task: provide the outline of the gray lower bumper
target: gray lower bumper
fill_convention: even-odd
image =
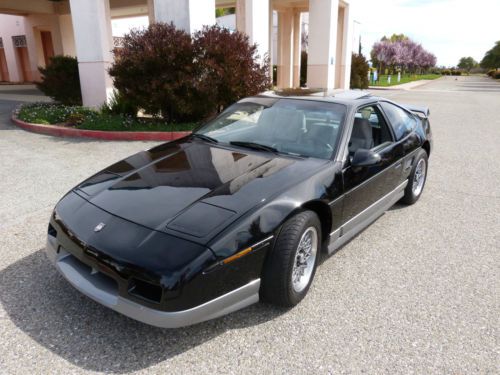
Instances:
[[[56,250],[58,246],[57,241],[54,237],[48,236],[46,251],[49,258],[58,270],[76,289],[101,304],[136,320],[152,325],[165,328],[176,328],[190,325],[216,318],[243,308],[259,301],[260,278],[255,280],[237,289],[203,304],[187,310],[172,312],[167,312],[153,309],[124,298],[118,295],[117,290],[109,286],[98,273],[92,273],[70,254],[61,248],[58,254]]]

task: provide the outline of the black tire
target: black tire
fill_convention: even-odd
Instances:
[[[400,202],[408,205],[412,205],[419,199],[422,194],[424,189],[427,176],[428,162],[428,156],[426,150],[420,149],[417,154],[411,170],[410,174],[408,178],[408,183],[405,189],[405,193],[403,197]],[[423,184],[420,190],[416,192],[413,188],[413,184],[417,167],[422,161],[422,159],[425,164],[424,172],[425,171]]]
[[[292,307],[299,303],[306,295],[313,280],[318,263],[321,251],[321,225],[317,215],[311,211],[302,211],[294,216],[284,223],[276,240],[274,247],[268,256],[264,265],[261,288],[261,299],[272,304],[285,307]],[[292,281],[292,274],[293,270],[299,243],[304,233],[308,230],[312,233],[311,227],[316,230],[317,240],[317,247],[313,264],[312,272],[309,277],[307,285],[299,292],[295,290]]]

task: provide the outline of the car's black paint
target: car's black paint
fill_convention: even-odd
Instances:
[[[372,166],[353,167],[345,151],[355,111],[362,106],[377,104],[375,98],[343,102],[349,106],[348,119],[333,160],[295,157],[245,149],[241,147],[211,143],[194,137],[188,137],[141,152],[114,164],[86,180],[61,199],[50,222],[61,246],[82,262],[116,280],[120,295],[150,307],[167,311],[178,311],[196,306],[259,278],[268,251],[283,222],[300,210],[306,208],[315,211],[322,221],[323,243],[328,244],[329,234],[393,189],[408,177],[414,151],[423,147],[429,152],[431,145],[430,129],[426,118],[416,118],[416,128],[408,136],[378,151],[381,160]],[[159,301],[147,300],[129,292],[134,278],[161,287],[162,292]],[[220,261],[265,239],[270,239],[244,257],[228,264]],[[101,222],[106,224],[100,232],[93,229]]]

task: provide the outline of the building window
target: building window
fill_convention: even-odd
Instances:
[[[20,35],[18,36],[14,36],[12,37],[15,49],[16,48],[28,47],[27,46],[27,44],[25,35]]]
[[[113,36],[113,46],[116,48],[122,48],[123,46],[123,42],[124,38],[123,37],[119,37]]]

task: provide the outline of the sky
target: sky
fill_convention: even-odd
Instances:
[[[351,0],[356,26],[361,32],[362,51],[368,58],[372,45],[383,36],[403,33],[436,55],[438,66],[457,66],[460,57],[471,56],[477,61],[481,60],[487,50],[491,49],[496,41],[500,40],[500,0]],[[131,27],[148,26],[148,17],[136,17],[119,20],[113,20],[113,35],[120,36],[127,32]]]
[[[112,19],[111,24],[112,22],[112,32],[113,36],[120,37],[129,32],[130,29],[134,28],[138,28],[147,27],[149,22],[148,20],[148,16],[137,16],[139,17],[120,18],[116,19]]]
[[[500,0],[355,0],[354,19],[360,23],[359,27],[361,35],[362,51],[368,57],[373,44],[383,36],[403,33],[421,44],[428,50],[437,56],[437,66],[456,66],[460,58],[464,56],[472,56],[476,61],[480,61],[487,50],[491,49],[496,41],[500,40]]]

